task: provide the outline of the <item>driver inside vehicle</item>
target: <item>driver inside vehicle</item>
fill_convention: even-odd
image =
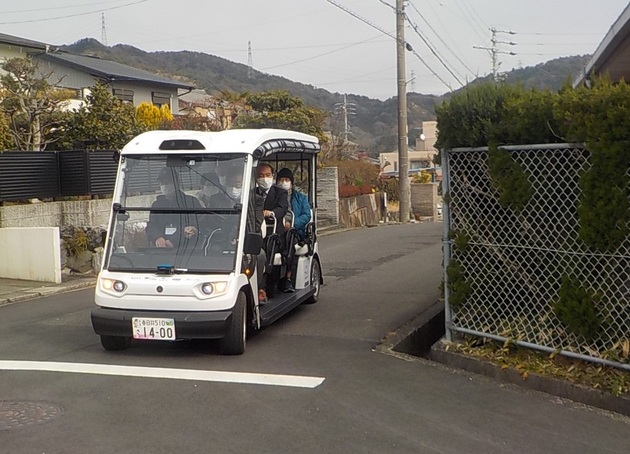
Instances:
[[[151,211],[146,231],[150,246],[162,248],[171,248],[197,241],[202,242],[199,233],[199,222],[195,213],[160,212]],[[161,193],[152,205],[151,209],[171,209],[176,210],[184,208],[193,209],[203,209],[197,198],[186,194],[182,190],[177,169],[172,167],[166,167],[161,170],[158,180],[160,185]]]

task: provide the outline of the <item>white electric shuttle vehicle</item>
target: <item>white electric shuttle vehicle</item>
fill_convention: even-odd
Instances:
[[[316,186],[318,138],[305,134],[286,130],[260,129],[213,132],[181,131],[151,131],[137,136],[118,153],[119,166],[103,260],[95,292],[96,308],[91,312],[92,325],[106,350],[124,350],[135,340],[175,341],[185,339],[217,339],[222,354],[243,354],[248,334],[270,324],[302,303],[316,303],[323,282],[317,242],[316,215]],[[295,178],[294,188],[307,196],[311,207],[311,220],[300,234],[291,227],[280,234],[273,228],[278,221],[292,225],[291,211],[282,219],[262,218],[261,200],[256,189],[256,168],[262,162],[269,163],[276,172],[283,167],[291,169]],[[294,291],[288,294],[278,290],[289,268]],[[201,189],[213,195],[201,202]]]

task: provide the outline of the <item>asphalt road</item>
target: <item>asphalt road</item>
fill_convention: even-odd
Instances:
[[[372,351],[381,339],[435,302],[441,277],[441,224],[411,224],[348,231],[320,238],[325,283],[319,303],[302,307],[249,340],[246,354],[234,357],[219,356],[213,342],[135,343],[130,350],[115,353],[103,351],[89,324],[89,311],[92,306],[92,291],[84,290],[0,307],[0,453],[18,453],[374,453],[629,453],[629,420],[540,393],[528,391],[420,360],[406,360]],[[132,369],[108,368],[114,375],[103,375],[90,364],[144,367]],[[63,363],[72,363],[77,372],[42,371],[48,364],[61,369]],[[183,370],[201,371],[198,379],[172,378]],[[15,364],[28,365],[36,370],[10,370]],[[312,384],[300,388],[300,377]],[[169,377],[146,377],[152,373]]]

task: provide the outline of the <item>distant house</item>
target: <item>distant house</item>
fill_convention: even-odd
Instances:
[[[434,146],[437,139],[437,121],[423,121],[420,136],[416,141],[415,149],[408,150],[409,165],[408,170],[413,171],[434,167],[432,160],[437,152]],[[393,173],[397,174],[399,168],[398,155],[397,151],[382,153],[379,154],[380,169],[384,173]]]
[[[75,91],[77,96],[72,105],[79,105],[89,92],[89,88],[97,82],[104,83],[111,87],[112,95],[125,102],[132,103],[135,107],[144,101],[159,106],[166,104],[175,115],[179,113],[179,96],[192,90],[195,87],[187,83],[177,81],[119,63],[94,57],[67,53],[47,44],[16,37],[0,33],[0,63],[10,58],[31,56],[38,62],[41,73],[51,73],[50,82],[56,83],[58,87]]]

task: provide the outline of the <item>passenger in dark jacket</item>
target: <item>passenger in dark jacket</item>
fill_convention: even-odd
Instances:
[[[283,234],[285,230],[284,226],[283,219],[289,208],[288,195],[287,191],[274,185],[274,175],[272,166],[266,163],[261,163],[257,169],[257,186],[255,190],[256,201],[256,209],[257,229],[260,229],[263,219],[273,217],[276,219],[276,229],[274,233]]]
[[[176,248],[185,241],[203,241],[199,237],[199,225],[197,213],[161,213],[151,211],[146,230],[149,246]],[[186,194],[180,189],[178,174],[175,168],[164,167],[158,179],[162,195],[158,196],[151,208],[158,208],[179,209],[184,208],[203,209],[197,198]]]

